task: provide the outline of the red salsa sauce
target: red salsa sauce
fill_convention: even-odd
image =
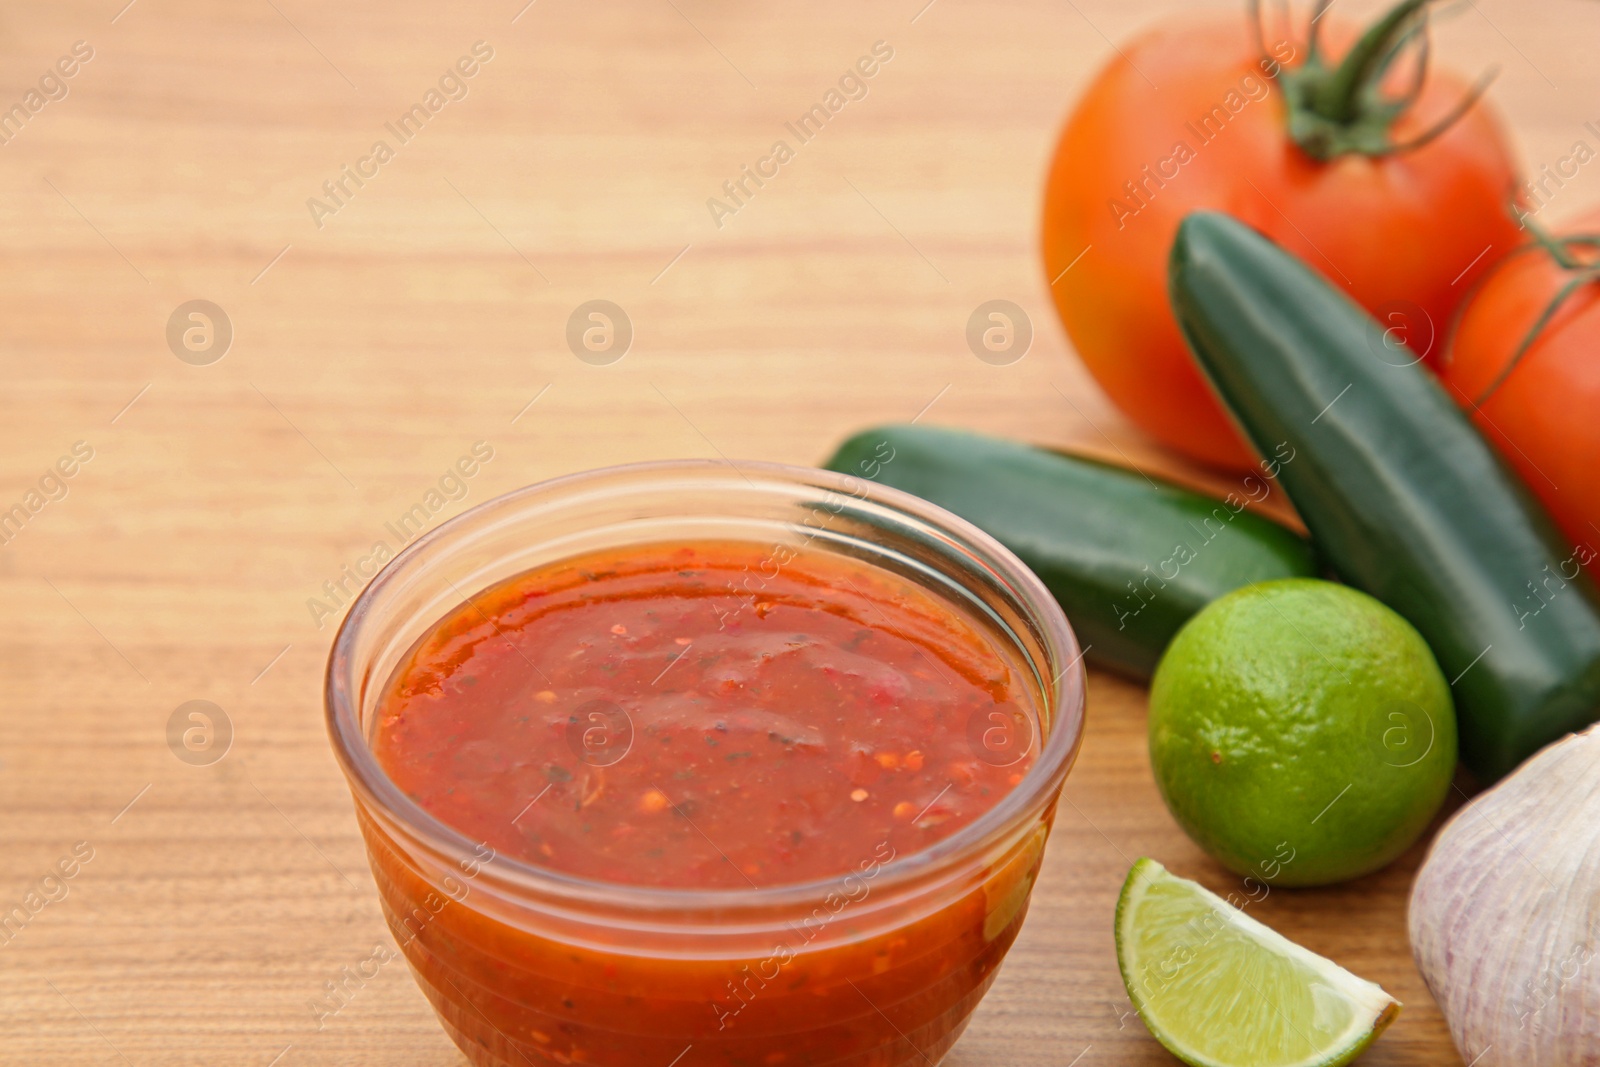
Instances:
[[[1037,750],[1038,710],[1022,667],[962,613],[921,587],[866,562],[746,542],[664,542],[571,558],[522,573],[470,599],[427,632],[397,671],[375,718],[371,745],[384,770],[407,795],[444,823],[501,854],[587,880],[681,888],[764,888],[836,877],[871,860],[916,852],[958,831],[998,803],[1024,776]]]

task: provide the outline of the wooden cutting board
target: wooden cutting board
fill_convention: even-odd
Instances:
[[[737,4],[724,0],[382,2],[75,0],[0,12],[0,103],[39,101],[0,152],[0,511],[39,491],[42,506],[0,551],[0,911],[39,904],[0,946],[0,1064],[448,1065],[461,1063],[406,973],[386,967],[320,1029],[311,1002],[388,938],[322,720],[319,678],[348,575],[420,503],[432,523],[526,482],[614,462],[693,455],[815,463],[849,430],[916,415],[1088,452],[1225,491],[1229,484],[1168,457],[1121,422],[1077,365],[1052,314],[1035,249],[1039,191],[1058,119],[1114,42],[1171,11],[1169,3],[1053,0]],[[951,1064],[1017,1067],[1170,1063],[1128,1007],[1112,956],[1112,903],[1131,860],[1146,854],[1225,892],[1232,879],[1191,846],[1163,810],[1146,764],[1143,690],[1094,674],[1088,728],[1024,933]],[[1495,93],[1531,165],[1556,162],[1599,116],[1600,74],[1587,52],[1600,21],[1593,3],[1483,0],[1443,26],[1437,50],[1467,70],[1503,66]],[[1417,851],[1387,871],[1336,890],[1272,893],[1255,914],[1399,995],[1407,1010],[1365,1061],[1387,1065],[1455,1062],[1445,1029],[1409,958],[1403,920]],[[1035,332],[1027,357],[1005,367],[975,359],[963,335],[975,307],[1000,298],[1024,308]],[[575,357],[566,335],[575,310],[597,299],[623,308],[632,331],[625,357],[607,364]],[[223,757],[201,766],[174,757],[168,721],[192,700],[213,703],[232,736]],[[802,140],[787,131],[876,45],[882,55],[864,91]],[[442,473],[478,441],[494,449],[463,498],[430,504]],[[1573,213],[1600,192],[1600,169],[1566,181],[1546,218]],[[750,166],[769,172],[733,205],[724,188]],[[71,479],[43,478],[77,447]]]

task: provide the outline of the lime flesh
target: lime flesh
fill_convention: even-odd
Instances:
[[[1115,932],[1119,963],[1130,999],[1153,1035],[1172,1053],[1193,1067],[1334,1067],[1352,1062],[1398,1014],[1401,1005],[1376,985],[1291,942],[1196,883],[1170,874],[1158,862],[1140,858],[1129,874],[1118,903]]]

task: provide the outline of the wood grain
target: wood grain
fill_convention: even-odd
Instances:
[[[815,462],[853,428],[917,415],[1108,456],[1220,489],[1226,481],[1179,464],[1125,426],[1081,372],[1051,314],[1034,238],[1041,177],[1061,114],[1115,41],[1172,10],[1168,3],[1034,0],[771,4],[702,0],[418,2],[77,0],[0,10],[0,102],[18,101],[80,40],[94,53],[0,150],[0,511],[18,502],[80,440],[93,456],[1,551],[0,913],[20,904],[80,841],[94,854],[0,950],[0,1064],[447,1065],[461,1063],[406,973],[388,967],[319,1031],[309,1001],[386,937],[342,780],[324,738],[318,682],[330,635],[306,607],[476,440],[496,454],[445,515],[527,482],[601,464],[690,455]],[[1027,928],[951,1064],[1020,1067],[1171,1062],[1129,1012],[1112,957],[1111,906],[1130,860],[1145,853],[1221,889],[1231,881],[1176,830],[1154,791],[1145,757],[1143,691],[1094,675],[1087,746],[1073,774]],[[1438,50],[1465,68],[1504,67],[1495,93],[1533,167],[1560,158],[1596,113],[1600,75],[1586,49],[1600,23],[1594,3],[1481,0],[1442,27]],[[1403,904],[1417,853],[1385,872],[1336,890],[1271,894],[1260,917],[1394,991],[1408,1008],[1365,1062],[1390,1066],[1455,1062],[1443,1025],[1408,957]],[[850,104],[719,227],[705,204],[881,40],[895,52]],[[307,205],[480,40],[494,56],[318,228]],[[977,361],[963,341],[967,316],[986,299],[1012,299],[1030,313],[1037,334],[1026,359],[1001,368]],[[591,298],[625,307],[636,334],[625,359],[600,367],[576,359],[563,340],[569,314]],[[197,297],[221,305],[235,330],[227,356],[205,367],[179,361],[164,338],[174,308]],[[175,759],[165,733],[175,707],[199,698],[224,708],[235,735],[224,759],[200,768]],[[1600,192],[1600,169],[1568,181],[1546,217],[1573,213]]]

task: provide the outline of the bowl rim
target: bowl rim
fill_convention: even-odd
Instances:
[[[1030,821],[1030,813],[1053,805],[1081,747],[1086,721],[1083,652],[1062,609],[1040,579],[1014,553],[976,525],[931,502],[875,481],[824,469],[761,461],[696,459],[642,461],[594,468],[542,480],[488,499],[443,522],[401,548],[353,599],[332,641],[324,676],[325,719],[336,758],[365,817],[396,824],[430,852],[532,901],[564,901],[586,914],[602,904],[644,914],[745,911],[814,904],[857,872],[762,887],[665,887],[581,878],[497,852],[485,860],[481,843],[441,820],[405,794],[383,769],[361,729],[353,647],[376,602],[406,564],[495,512],[520,510],[542,499],[609,479],[723,476],[729,469],[753,487],[752,474],[779,482],[847,493],[933,527],[988,569],[1029,618],[1039,644],[1060,663],[1052,680],[1042,677],[1051,664],[1035,664],[1054,723],[1030,769],[1000,801],[955,833],[883,863],[873,877],[874,893],[939,876]]]

